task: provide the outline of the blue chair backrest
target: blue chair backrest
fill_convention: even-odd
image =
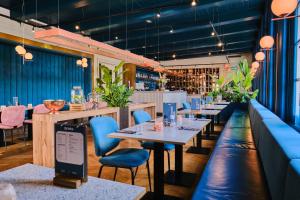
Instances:
[[[191,109],[191,107],[190,103],[186,102],[184,102],[183,105],[183,109]]]
[[[135,124],[140,124],[151,120],[151,116],[146,112],[143,110],[136,110],[138,111],[134,111],[133,113],[134,121],[135,119]]]
[[[107,135],[114,132],[118,131],[119,129],[117,122],[111,117],[104,116],[102,117],[95,117],[90,120],[90,124],[93,136],[95,149],[95,152],[97,156],[105,156],[105,154],[113,149],[119,145],[120,139],[113,138],[109,138]]]

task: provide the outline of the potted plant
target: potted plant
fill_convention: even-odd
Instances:
[[[243,60],[242,59],[237,67],[237,71],[233,74],[232,79],[232,80],[227,86],[227,88],[225,94],[225,99],[232,102],[236,104],[236,106],[246,109],[247,109],[247,106],[250,99],[255,99],[258,94],[259,90],[252,91],[252,82],[254,78],[254,75],[252,74],[247,61],[248,60],[244,59]]]
[[[130,102],[129,98],[133,93],[133,89],[128,87],[122,83],[122,77],[126,70],[120,71],[124,64],[124,62],[122,62],[111,71],[105,66],[100,66],[100,70],[99,70],[102,75],[102,77],[101,78],[101,74],[97,80],[97,88],[94,88],[96,92],[101,95],[102,100],[106,102],[110,107],[119,107],[120,109],[120,128],[122,129],[127,127],[128,125],[128,103]],[[115,75],[114,81],[112,75],[112,74],[116,74]]]

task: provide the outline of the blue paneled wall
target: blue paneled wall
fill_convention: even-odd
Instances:
[[[23,63],[22,57],[16,54],[14,49],[16,44],[5,41],[0,41],[0,105],[7,105],[12,102],[12,97],[18,96],[21,104],[26,105],[31,102],[34,105],[42,103],[43,100],[48,99],[63,99],[70,102],[70,93],[73,86],[81,86],[87,95],[91,90],[91,65],[89,59],[89,67],[85,69],[76,65],[76,61],[79,57],[38,48],[26,47],[32,53],[34,57],[33,61]]]

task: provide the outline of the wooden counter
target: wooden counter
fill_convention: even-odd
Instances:
[[[163,111],[163,103],[176,103],[177,105],[177,109],[182,108],[182,104],[187,101],[187,93],[184,91],[135,91],[133,95],[130,99],[133,103],[153,102],[155,102],[156,106],[156,110],[158,113],[162,113]]]
[[[128,127],[134,126],[135,125],[134,120],[132,113],[137,110],[143,110],[147,112],[151,115],[152,119],[156,119],[156,104],[154,103],[132,103],[134,104],[129,104],[128,109],[128,118],[129,124],[128,122]]]
[[[103,108],[103,109],[84,111],[62,111],[58,114],[33,114],[33,163],[39,165],[49,167],[54,167],[54,133],[55,123],[62,121],[76,119],[84,118],[103,115],[112,117],[119,123],[119,108]]]

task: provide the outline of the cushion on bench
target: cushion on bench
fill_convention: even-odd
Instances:
[[[206,200],[216,199],[220,200],[222,199],[226,200],[231,199],[268,199],[268,195],[260,168],[260,166],[256,150],[233,148],[216,148],[213,153],[202,175],[200,183],[197,186],[192,199],[195,200]]]
[[[287,175],[285,183],[284,199],[286,200],[295,199],[300,199],[300,187],[299,189],[300,183],[300,159],[293,159],[289,164]]]
[[[259,146],[258,148],[266,176],[269,188],[273,200],[279,199],[283,199],[284,190],[285,186],[285,180],[288,167],[290,160],[300,158],[300,135],[292,128],[282,121],[275,119],[267,119],[263,121],[263,125],[260,133]]]
[[[234,148],[232,147],[239,148],[252,149],[256,149],[253,139],[251,129],[249,128],[228,128],[224,129],[220,137],[216,146],[219,147],[229,147]]]

